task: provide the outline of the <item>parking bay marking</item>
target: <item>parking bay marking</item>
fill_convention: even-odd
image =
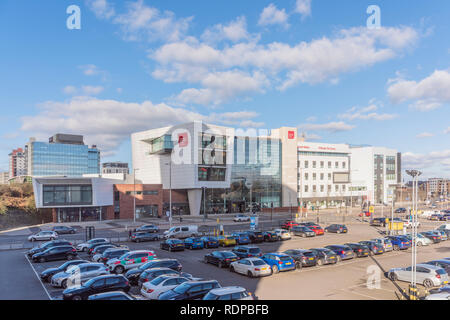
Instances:
[[[42,286],[50,300],[53,300],[45,286],[37,273],[31,262],[27,256],[26,254],[24,255],[26,259],[29,263],[32,269]]]

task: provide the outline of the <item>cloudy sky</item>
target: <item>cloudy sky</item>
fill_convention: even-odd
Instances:
[[[87,143],[101,147],[104,161],[131,161],[129,133],[192,120],[199,120],[242,128],[276,128],[282,126],[298,127],[310,140],[337,143],[364,144],[394,148],[403,153],[404,168],[421,168],[426,176],[450,176],[450,24],[448,20],[449,0],[419,1],[328,1],[322,0],[248,1],[187,1],[49,0],[45,1],[3,0],[0,4],[0,26],[1,48],[0,71],[0,170],[7,170],[9,151],[24,145],[30,136],[45,139],[57,132],[83,134]],[[68,5],[78,4],[81,14],[81,30],[69,30],[66,25]],[[381,10],[381,29],[367,29],[367,6],[377,4]]]

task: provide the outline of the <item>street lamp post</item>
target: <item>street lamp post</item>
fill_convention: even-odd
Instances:
[[[138,169],[133,168],[133,175],[134,181],[133,186],[134,184],[133,197],[133,222],[136,223],[136,183],[135,174]]]
[[[167,163],[164,164],[169,166],[169,228],[173,227],[172,226],[172,159],[170,156],[170,161]]]

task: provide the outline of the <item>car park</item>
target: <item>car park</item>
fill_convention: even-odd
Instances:
[[[252,243],[259,243],[264,242],[264,236],[263,232],[259,231],[247,231],[247,235],[249,236],[251,244]]]
[[[176,251],[184,251],[185,247],[185,245],[183,241],[179,239],[168,239],[160,242],[160,249],[165,250],[167,250],[171,252]]]
[[[250,217],[240,214],[236,215],[235,216],[233,219],[234,222],[249,222],[251,220]]]
[[[136,232],[144,232],[157,233],[159,232],[159,228],[157,226],[150,224],[146,224],[139,227],[134,230]]]
[[[204,262],[216,265],[220,268],[227,267],[233,262],[239,260],[239,258],[236,254],[231,251],[214,251],[210,253],[209,253],[204,256]]]
[[[98,294],[89,295],[88,300],[136,300],[136,299],[122,291],[111,291],[107,292]]]
[[[41,231],[37,233],[28,237],[28,241],[34,242],[35,241],[45,241],[58,239],[58,235],[56,232],[52,231]]]
[[[235,238],[236,242],[236,244],[240,245],[244,244],[248,244],[250,243],[250,239],[248,235],[246,233],[242,232],[243,233],[234,233],[230,235]]]
[[[316,233],[308,227],[304,226],[295,226],[292,228],[292,232],[295,236],[306,237],[315,237],[316,235]]]
[[[185,277],[180,276],[176,274],[165,274],[167,275],[162,275],[155,278],[148,282],[143,283],[140,291],[141,295],[147,299],[152,300],[157,300],[160,295],[172,289],[185,282],[190,281],[190,279]]]
[[[222,235],[218,237],[219,245],[223,247],[233,246],[237,244],[235,237],[227,235],[226,236]]]
[[[232,249],[232,252],[237,255],[240,259],[245,258],[255,257],[259,257],[262,256],[262,252],[260,248],[255,246],[237,246]]]
[[[272,270],[270,266],[263,260],[255,257],[250,257],[252,258],[247,258],[241,259],[230,264],[230,271],[242,274],[252,278],[255,277],[267,276],[272,274]]]
[[[207,236],[205,236],[200,238],[203,242],[204,249],[205,248],[218,248],[219,246],[219,241],[217,237]]]
[[[389,252],[394,250],[393,245],[390,239],[386,238],[375,238],[370,240],[373,241],[382,246],[385,252]]]
[[[404,227],[408,228],[408,229],[413,227],[415,225],[418,229],[420,226],[420,221],[416,221],[414,224],[410,219],[405,219],[403,220],[402,220]]]
[[[368,240],[362,240],[364,241],[359,241],[358,243],[367,247],[370,251],[370,255],[377,255],[385,253],[384,247],[380,244],[374,241]]]
[[[304,249],[290,249],[283,252],[293,258],[296,264],[296,268],[299,269],[303,267],[308,267],[317,265],[318,258],[315,252],[310,250]]]
[[[331,225],[325,228],[325,232],[336,233],[340,234],[341,233],[346,233],[348,232],[348,228],[345,225],[341,224],[331,224]]]
[[[448,276],[445,270],[440,267],[435,266],[426,264],[416,264],[416,275],[417,283],[422,285],[427,288],[437,287],[448,283]],[[407,282],[411,281],[412,266],[404,268],[394,268],[388,271],[388,277],[393,281],[403,281]]]
[[[52,228],[52,231],[56,232],[58,235],[63,234],[75,234],[76,232],[76,231],[73,227],[67,226],[56,226]]]
[[[131,285],[138,285],[139,278],[143,271],[148,269],[166,267],[164,268],[169,268],[178,272],[181,272],[182,266],[177,259],[156,259],[143,264],[136,268],[131,269],[126,272],[125,277],[130,281]]]
[[[231,286],[229,287],[225,287],[214,289],[208,292],[203,299],[204,300],[254,300],[253,296],[248,292],[245,288],[236,286]]]
[[[191,238],[186,238],[184,241],[184,245],[186,249],[202,249],[204,248],[204,244],[201,238],[195,237],[189,237]]]
[[[128,248],[128,247],[121,245],[109,242],[101,242],[99,243],[95,243],[91,244],[87,247],[87,251],[89,255],[93,255],[96,249],[96,248],[101,247],[107,245],[113,247],[119,247]]]
[[[330,250],[331,250],[336,253],[338,262],[343,260],[347,260],[352,259],[355,257],[355,253],[354,253],[353,249],[345,245],[329,245],[324,247]]]
[[[266,231],[268,232],[263,232],[264,237],[264,241],[267,242],[274,242],[278,241],[278,235],[275,233],[271,231]]]
[[[296,269],[296,265],[294,259],[288,255],[283,253],[268,253],[261,256],[261,259],[265,261],[271,268],[273,273],[277,273],[281,271],[287,271]]]
[[[73,246],[65,245],[63,246],[58,246],[49,248],[41,252],[36,253],[32,257],[32,261],[41,263],[49,261],[64,260],[72,260],[76,258],[77,254],[76,250]]]
[[[423,263],[426,264],[432,265],[443,268],[447,273],[447,275],[450,275],[450,260],[440,259],[436,260],[433,260]]]
[[[64,272],[74,265],[78,265],[84,263],[88,263],[88,261],[84,260],[70,260],[55,268],[48,268],[44,270],[44,271],[40,273],[40,279],[45,282],[50,282],[52,276],[60,272]]]
[[[66,240],[52,240],[54,241],[50,241],[43,243],[39,246],[35,247],[31,249],[27,252],[27,256],[30,258],[35,254],[39,252],[41,252],[52,247],[66,245],[72,246],[72,243]]]
[[[90,295],[102,293],[110,291],[115,291],[119,290],[127,293],[130,289],[129,283],[125,277],[121,275],[105,275],[93,278],[89,280],[80,286],[68,288],[63,291],[63,300],[87,300]]]
[[[360,243],[345,243],[346,246],[350,247],[353,251],[356,257],[367,257],[369,256],[371,251],[370,250],[367,246]]]
[[[140,289],[144,283],[151,281],[156,278],[163,275],[174,275],[187,278],[191,280],[202,280],[199,278],[194,278],[191,274],[174,270],[170,268],[164,267],[159,267],[155,268],[152,268],[144,270],[139,277],[138,284],[137,284]]]
[[[140,243],[138,242],[152,241],[156,241],[160,240],[160,236],[157,234],[153,232],[149,231],[138,231],[140,232],[135,232],[131,234],[130,240],[133,242]]]
[[[395,235],[393,236],[387,236],[388,239],[392,242],[393,248],[395,251],[402,250],[406,250],[411,247],[411,242],[406,238],[401,236],[397,236]]]
[[[77,245],[76,247],[77,251],[82,251],[84,252],[88,250],[88,246],[94,243],[108,243],[109,241],[105,238],[95,238],[88,241]]]
[[[66,288],[75,285],[79,285],[86,281],[90,279],[101,275],[105,275],[109,274],[109,269],[102,264],[98,263],[83,263],[71,267],[64,271],[58,273],[52,276],[51,281],[51,285],[54,287],[59,287]]]
[[[104,251],[100,258],[97,262],[101,262],[105,264],[109,259],[118,258],[130,251],[129,249],[123,248],[109,248]]]
[[[166,231],[165,231],[163,235],[165,239],[174,238],[182,239],[190,237],[197,237],[198,235],[198,226],[196,225],[188,225],[184,226],[177,226],[173,227]]]
[[[279,241],[284,240],[289,240],[291,239],[291,235],[289,231],[282,229],[275,229],[271,231],[278,235],[277,236]]]
[[[336,264],[338,260],[338,258],[335,252],[326,248],[313,248],[309,250],[316,254],[317,258],[317,265]]]
[[[222,287],[217,280],[206,280],[204,281],[187,281],[164,293],[158,296],[158,300],[195,300],[202,299],[207,293],[213,289]]]
[[[429,218],[429,220],[434,221],[441,221],[441,219],[442,215],[440,214],[432,214]]]
[[[150,250],[137,250],[135,251],[131,251],[118,258],[109,259],[106,264],[113,273],[119,274],[123,273],[127,270],[139,267],[141,265],[151,260],[157,259],[154,252]]]

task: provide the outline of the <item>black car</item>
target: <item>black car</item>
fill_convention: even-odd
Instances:
[[[93,249],[91,255],[93,256],[97,254],[102,254],[108,249],[117,248],[117,246],[112,244],[103,244],[98,246]]]
[[[325,248],[311,248],[313,249],[309,249],[316,254],[317,258],[317,265],[333,264],[337,264],[338,258],[335,252],[329,249]]]
[[[103,262],[105,264],[109,259],[118,258],[131,250],[127,249],[123,248],[124,249],[118,248],[109,248],[103,252],[102,256],[99,262]]]
[[[52,231],[56,232],[58,235],[61,234],[75,234],[76,232],[76,231],[73,227],[67,226],[56,226],[52,228]]]
[[[198,300],[203,298],[210,290],[221,287],[217,280],[208,280],[206,281],[189,281],[185,282],[170,290],[166,292],[161,294],[158,298],[160,300]]]
[[[156,259],[145,263],[140,266],[136,268],[131,269],[126,272],[125,277],[129,280],[131,285],[137,285],[140,276],[143,271],[153,268],[164,267],[172,269],[176,271],[181,272],[183,266],[175,259]]]
[[[260,257],[262,256],[262,252],[260,248],[255,246],[237,246],[233,248],[232,251],[234,253],[240,258],[256,257]]]
[[[348,228],[345,225],[341,224],[333,224],[323,229],[326,231],[324,232],[338,233],[338,234],[342,233],[346,233],[348,232]]]
[[[267,231],[268,232],[263,232],[264,237],[264,241],[269,242],[273,242],[278,241],[278,236],[275,232]]]
[[[43,243],[39,246],[31,249],[27,252],[27,255],[30,259],[34,254],[41,252],[42,252],[49,248],[57,246],[68,245],[72,246],[72,243],[66,240],[54,240],[47,242]]]
[[[292,257],[296,263],[296,268],[299,269],[303,267],[314,266],[318,265],[317,264],[318,257],[317,256],[313,251],[304,249],[292,249],[282,252]]]
[[[251,243],[259,243],[264,242],[264,233],[259,231],[248,231],[247,234],[249,236]]]
[[[424,263],[427,264],[432,265],[443,268],[447,273],[450,277],[450,260],[440,259],[436,260],[434,260]]]
[[[88,254],[90,254],[91,255],[96,247],[97,247],[105,245],[113,245],[112,243],[108,242],[96,242],[98,243],[93,243],[89,245],[88,244],[87,250]],[[116,244],[115,246],[117,246]]]
[[[139,231],[141,232],[136,232],[131,234],[130,240],[137,243],[147,241],[156,241],[160,239],[160,237],[159,235],[154,233],[155,232],[147,231]]]
[[[51,277],[57,273],[66,271],[68,268],[74,265],[78,265],[82,263],[89,263],[89,261],[83,260],[71,260],[66,262],[60,266],[56,268],[49,268],[43,271],[40,275],[41,280],[45,282],[50,282]]]
[[[370,223],[371,226],[380,226],[385,227],[386,225],[386,218],[382,217],[377,217],[379,218],[373,218]]]
[[[230,251],[214,251],[204,256],[204,262],[207,263],[215,264],[216,265],[220,268],[225,267],[229,267],[230,264],[235,261],[239,260],[239,257],[234,253]]]
[[[42,252],[37,253],[32,256],[33,263],[34,262],[42,262],[58,260],[73,260],[77,256],[77,252],[75,248],[73,246],[65,245],[63,246],[51,247]]]
[[[63,300],[87,300],[89,296],[96,294],[112,291],[116,291],[120,290],[126,293],[130,290],[130,286],[128,280],[124,276],[120,275],[106,275],[102,276],[99,276],[91,279],[84,284],[79,287],[74,287],[63,290]]]
[[[357,257],[368,257],[370,254],[370,249],[365,245],[358,243],[345,243],[345,245],[351,248]]]
[[[143,225],[139,227],[134,230],[136,232],[144,232],[157,233],[159,232],[159,228],[157,226],[150,224],[146,224],[148,225]]]
[[[136,300],[136,299],[121,291],[111,291],[113,292],[109,292],[97,294],[92,295],[88,297],[88,300]]]
[[[143,283],[151,281],[156,278],[162,275],[172,274],[182,276],[191,279],[192,275],[187,273],[176,271],[172,269],[164,267],[161,267],[157,268],[153,268],[144,270],[139,277],[138,283],[138,287],[141,288],[143,284]]]
[[[368,241],[359,241],[359,243],[368,247],[371,255],[376,255],[383,254],[385,251],[383,245],[371,240],[366,240]]]
[[[166,239],[168,240],[161,241],[160,244],[160,249],[171,251],[184,251],[185,247],[184,242],[178,239]]]
[[[398,208],[393,212],[398,213],[406,213],[407,211],[407,209],[405,208]]]
[[[439,243],[441,242],[441,238],[440,235],[438,235],[430,231],[425,231],[427,232],[421,232],[422,235],[433,241],[433,243]]]

